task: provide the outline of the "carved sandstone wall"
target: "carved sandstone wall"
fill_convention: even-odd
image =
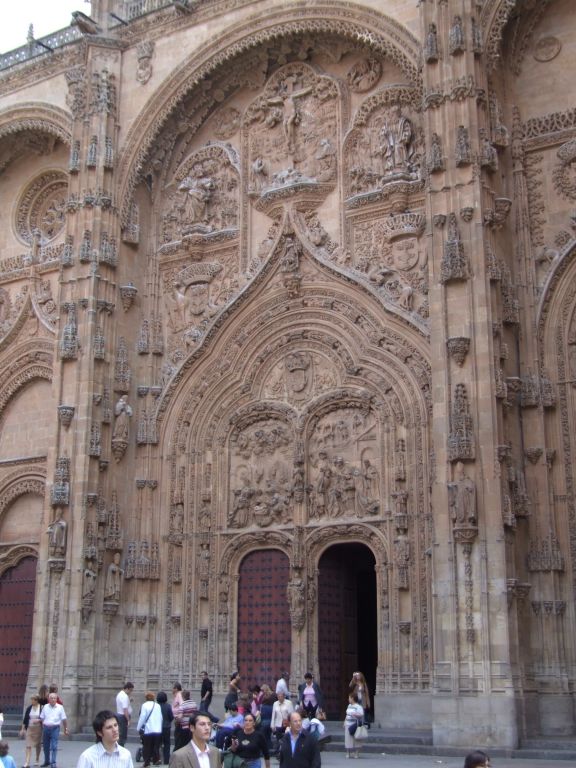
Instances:
[[[265,547],[287,555],[292,677],[318,669],[318,566],[332,544],[354,542],[370,548],[376,567],[377,711],[385,722],[433,728],[435,744],[515,744],[527,733],[573,732],[575,507],[573,486],[576,353],[573,202],[576,131],[574,85],[564,77],[574,59],[576,28],[569,2],[427,0],[419,3],[261,2],[210,0],[140,10],[128,25],[115,25],[94,0],[94,26],[66,49],[8,70],[0,78],[0,200],[5,222],[0,235],[0,415],[1,457],[0,565],[35,551],[40,559],[30,681],[61,679],[73,719],[81,723],[129,677],[143,690],[179,679],[196,688],[200,670],[210,668],[220,692],[237,660],[239,569],[244,556]],[[43,536],[17,551],[10,522],[27,494],[44,492]],[[14,429],[24,407],[36,413],[37,449],[14,456],[32,440]]]

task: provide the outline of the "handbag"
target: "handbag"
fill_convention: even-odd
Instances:
[[[138,730],[139,735],[141,739],[142,739],[145,734],[145,727],[156,705],[156,703],[154,703],[147,716],[144,722],[143,727]]]
[[[135,761],[138,762],[142,762],[143,760],[143,747],[141,746],[137,748],[135,756]]]
[[[356,732],[358,728],[358,723],[357,721],[348,726],[348,732],[351,736],[355,736]]]
[[[368,729],[366,725],[363,724],[358,726],[354,735],[355,740],[364,740],[368,738]]]

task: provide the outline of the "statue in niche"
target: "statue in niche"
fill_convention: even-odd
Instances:
[[[67,538],[67,524],[63,517],[63,512],[62,508],[58,507],[55,512],[55,518],[48,527],[47,531],[49,538],[49,553],[53,556],[64,556],[66,552]]]
[[[384,174],[404,171],[409,172],[411,168],[414,151],[412,144],[414,133],[411,121],[402,114],[399,106],[395,106],[392,110],[389,117],[382,126],[379,133],[379,146],[377,153],[382,157],[383,169]]]
[[[210,220],[209,209],[209,204],[212,199],[216,186],[215,181],[211,176],[207,174],[202,163],[196,163],[191,170],[191,174],[183,180],[178,187],[178,191],[186,193],[182,207],[182,211],[186,224],[193,225],[197,224],[208,225]]]
[[[172,287],[172,294],[166,296],[165,300],[168,313],[168,322],[174,333],[185,329],[188,323],[189,299],[186,295],[184,286],[177,280]]]
[[[305,588],[304,583],[301,577],[296,575],[287,583],[287,595],[289,606],[292,624],[295,629],[299,630],[303,627],[305,615]]]
[[[113,441],[123,442],[128,443],[129,437],[129,419],[133,416],[133,411],[127,400],[127,396],[123,395],[118,401],[115,406],[115,417],[116,415],[113,434]]]
[[[448,484],[449,496],[449,503],[452,520],[457,526],[468,525],[477,526],[476,505],[476,489],[474,481],[466,475],[464,466],[462,462],[457,462],[455,470],[455,480]]]
[[[97,574],[94,569],[94,565],[92,561],[87,561],[83,575],[82,598],[87,601],[93,600],[95,594]]]
[[[368,458],[363,461],[362,476],[362,488],[363,494],[366,498],[373,499],[377,498],[379,494],[379,476],[378,471]]]
[[[394,561],[396,568],[396,587],[399,589],[409,589],[409,574],[410,552],[410,544],[408,539],[405,535],[401,535],[394,541]]]
[[[105,585],[104,596],[104,601],[119,603],[121,594],[122,581],[124,573],[120,566],[120,553],[115,553],[112,563],[108,567]]]
[[[229,523],[230,527],[235,527],[242,528],[249,525],[251,501],[255,491],[247,485],[239,489],[234,490],[234,499],[233,508],[229,517]]]

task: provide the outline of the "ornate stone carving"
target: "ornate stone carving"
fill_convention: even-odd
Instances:
[[[239,158],[230,145],[214,143],[195,151],[179,166],[166,196],[165,213],[163,217],[163,239],[165,243],[176,241],[183,237],[197,235],[208,235],[223,230],[234,230],[238,228],[239,205]]]
[[[116,460],[118,462],[122,459],[129,443],[129,419],[133,416],[133,411],[130,405],[128,404],[126,395],[123,395],[117,402],[115,406],[115,421],[112,439],[112,450]]]
[[[67,315],[67,320],[63,327],[60,343],[60,355],[62,360],[73,360],[77,359],[79,346],[77,334],[76,308],[76,304],[71,302],[63,304],[63,308]]]
[[[47,171],[31,182],[26,188],[17,204],[16,215],[16,231],[20,239],[31,246],[37,231],[41,246],[53,240],[63,231],[65,224],[65,210],[68,187],[67,175],[61,171]]]
[[[409,96],[389,90],[369,98],[362,111],[358,113],[354,126],[348,135],[344,149],[346,194],[350,206],[372,201],[385,194],[400,195],[405,202],[411,186],[420,181],[424,150],[418,116],[410,104]]]
[[[437,62],[439,58],[438,37],[436,24],[432,23],[428,27],[428,31],[426,36],[424,48],[424,58],[427,63],[433,63]]]
[[[133,303],[138,293],[138,289],[134,286],[132,282],[127,283],[127,284],[119,286],[119,289],[121,297],[122,305],[125,312],[129,310]]]
[[[244,116],[244,124],[248,145],[249,162],[252,172],[249,182],[249,193],[262,198],[262,202],[273,201],[276,196],[275,190],[284,189],[286,194],[298,193],[300,189],[312,187],[320,183],[320,176],[332,184],[336,173],[335,154],[327,149],[337,145],[336,127],[337,121],[338,87],[335,81],[328,77],[319,77],[311,67],[305,64],[296,63],[283,66],[269,79],[261,96],[249,106]],[[263,165],[263,157],[268,159]]]
[[[445,170],[445,161],[442,148],[441,139],[437,133],[433,133],[431,138],[430,151],[428,157],[428,169],[429,173],[437,173]]]
[[[122,583],[124,575],[124,570],[120,567],[121,557],[119,553],[115,553],[112,562],[108,565],[104,590],[104,601],[107,603],[114,603],[119,604],[121,599]]]
[[[448,353],[454,360],[458,366],[462,367],[470,348],[470,338],[466,337],[452,337],[447,340]]]
[[[291,622],[293,629],[299,632],[304,627],[305,617],[305,585],[299,572],[295,572],[291,579],[287,583],[287,597],[289,606]]]
[[[453,523],[455,528],[472,529],[477,529],[476,494],[476,487],[474,481],[466,475],[465,469],[462,462],[457,462],[455,469],[455,476],[453,481],[448,484],[450,510]]]
[[[150,79],[152,75],[152,59],[154,52],[155,44],[153,41],[145,40],[138,44],[136,53],[138,64],[136,74],[136,80],[142,85],[146,84]]]
[[[470,165],[473,161],[472,151],[470,142],[468,129],[464,126],[460,125],[457,130],[455,153],[455,163],[457,167],[460,167]]]
[[[465,42],[463,24],[461,16],[455,15],[449,31],[449,51],[450,55],[456,55],[464,52],[466,47]]]
[[[129,362],[128,353],[125,338],[121,336],[119,339],[116,354],[114,370],[114,391],[120,393],[126,393],[130,390],[131,376],[131,370]]]
[[[66,555],[67,541],[67,524],[63,517],[63,511],[59,505],[55,508],[54,518],[48,527],[47,532],[49,539],[49,552],[50,556],[59,557],[63,557]]]
[[[382,65],[379,59],[372,58],[363,58],[356,62],[348,71],[346,77],[348,85],[352,91],[361,93],[369,91],[378,84],[382,74]]]
[[[450,431],[448,442],[448,455],[450,461],[460,460],[461,461],[475,459],[475,441],[474,437],[472,416],[470,415],[467,391],[465,384],[456,384],[451,408]]]
[[[459,230],[455,213],[448,214],[448,227],[441,266],[440,283],[446,283],[455,280],[467,280],[469,277],[469,268]]]

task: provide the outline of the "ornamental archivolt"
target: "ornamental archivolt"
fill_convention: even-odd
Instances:
[[[576,200],[576,138],[573,138],[561,146],[557,152],[557,156],[560,162],[554,169],[552,175],[554,186],[558,194],[562,197],[569,200]]]
[[[55,170],[45,172],[30,183],[22,194],[16,208],[16,216],[14,225],[16,233],[20,240],[31,246],[39,235],[41,245],[53,240],[63,231],[65,225],[66,205],[68,194],[68,176],[62,171]]]

